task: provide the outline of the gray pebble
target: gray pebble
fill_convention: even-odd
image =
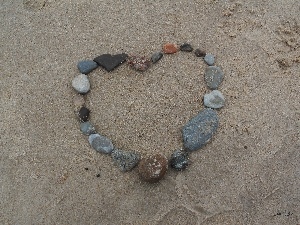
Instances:
[[[225,99],[223,95],[220,91],[216,90],[213,90],[213,91],[209,93],[204,95],[204,104],[205,106],[210,108],[217,109],[223,107],[225,102]]]
[[[182,130],[184,146],[186,150],[193,151],[200,149],[202,147],[209,142],[213,135],[216,131],[218,127],[219,122],[217,113],[213,110],[209,108],[205,108],[207,109],[202,110],[198,115],[193,118],[184,126]]]
[[[214,64],[215,60],[215,59],[214,55],[210,54],[206,54],[204,58],[204,61],[210,66],[212,66]]]
[[[81,132],[85,135],[89,135],[97,133],[96,132],[96,131],[93,125],[88,121],[87,122],[83,122],[80,124],[80,128]]]
[[[79,61],[77,65],[77,67],[82,74],[86,74],[90,73],[90,72],[98,67],[98,64],[95,62],[91,60],[82,60],[84,61]]]
[[[183,170],[188,166],[189,162],[188,153],[185,151],[181,150],[177,150],[173,152],[170,159],[170,163],[171,167],[177,170]]]
[[[220,68],[216,66],[210,66],[206,68],[205,75],[205,79],[206,83],[209,88],[213,89],[213,90],[218,88],[222,81],[224,76],[224,74]]]
[[[78,75],[73,79],[72,84],[73,87],[78,93],[83,94],[87,93],[90,89],[90,83],[88,78],[87,75],[83,74],[80,74]]]
[[[124,151],[118,149],[114,149],[111,154],[113,160],[120,170],[124,172],[132,170],[138,163],[140,159],[140,155],[139,154],[134,152]]]
[[[109,154],[112,152],[113,148],[114,148],[112,143],[111,140],[106,137],[99,134],[93,134],[89,135],[89,142],[92,147],[97,151],[102,153]]]
[[[151,59],[152,63],[156,63],[158,61],[163,57],[163,53],[161,52],[156,52],[158,53],[154,53],[151,57]]]

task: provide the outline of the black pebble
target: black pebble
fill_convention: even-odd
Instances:
[[[180,48],[181,51],[190,52],[194,51],[193,50],[192,46],[190,45],[191,44],[185,43],[181,45]]]
[[[78,113],[78,115],[79,119],[83,122],[86,122],[88,120],[89,116],[90,110],[85,107],[81,107]]]
[[[188,165],[189,164],[188,153],[182,150],[177,150],[171,155],[170,162],[171,167],[177,170],[184,170]]]
[[[205,57],[206,53],[205,51],[198,49],[196,49],[195,52],[194,52],[197,57]]]
[[[97,64],[103,67],[109,72],[111,71],[121,64],[127,59],[128,55],[124,53],[115,55],[108,54],[104,54],[97,57],[94,60]]]
[[[96,177],[100,177],[100,174],[97,174]]]

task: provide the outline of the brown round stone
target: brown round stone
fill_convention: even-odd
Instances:
[[[167,172],[168,166],[168,161],[166,157],[164,155],[160,154],[155,154],[144,158],[142,158],[139,164],[139,173],[142,179],[148,182],[152,183],[157,182],[161,179],[162,179],[166,172]]]
[[[164,45],[163,48],[163,52],[166,54],[172,54],[177,52],[178,50],[178,46],[176,44],[168,43]]]

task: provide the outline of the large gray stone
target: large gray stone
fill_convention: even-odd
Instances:
[[[202,110],[198,115],[193,118],[184,126],[182,130],[184,146],[186,150],[193,151],[197,150],[204,146],[205,144],[209,142],[213,135],[216,131],[218,127],[219,120],[218,119],[217,113],[213,110],[209,108],[205,108],[207,109]]]
[[[97,151],[102,153],[109,154],[112,152],[113,148],[114,148],[112,143],[111,140],[106,137],[99,134],[93,134],[89,135],[89,142],[92,147]]]

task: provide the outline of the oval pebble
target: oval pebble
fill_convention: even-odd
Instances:
[[[109,154],[112,152],[113,148],[114,148],[112,143],[110,139],[106,137],[99,134],[93,134],[89,135],[89,142],[92,147],[97,151],[102,153]]]
[[[210,108],[217,109],[223,107],[225,102],[225,99],[223,95],[220,91],[216,90],[213,90],[213,91],[209,93],[204,95],[204,104],[205,106]]]
[[[157,62],[163,57],[163,53],[161,52],[156,52],[158,53],[154,53],[151,57],[151,59],[152,63],[156,63]]]
[[[183,127],[182,132],[184,145],[185,149],[190,151],[194,151],[199,149],[209,142],[213,135],[216,131],[218,127],[219,121],[217,113],[212,109],[208,108],[207,108],[203,110],[198,114],[198,115],[193,118]]]
[[[142,179],[148,182],[152,183],[157,182],[161,179],[162,179],[166,172],[167,172],[168,166],[168,161],[166,157],[164,155],[160,154],[155,154],[146,157],[142,159],[141,160],[139,164],[139,173]]]
[[[224,75],[222,71],[219,67],[215,66],[210,66],[206,68],[205,75],[205,81],[208,87],[214,90],[215,89],[217,89],[222,82]]]
[[[79,111],[78,112],[78,116],[81,122],[86,122],[88,120],[89,116],[90,110],[85,107],[81,107]]]
[[[111,156],[114,162],[118,167],[120,170],[124,172],[132,170],[138,163],[140,159],[140,155],[138,153],[127,151],[120,150],[118,149],[114,149],[111,154]]]
[[[190,52],[194,51],[193,50],[193,47],[189,44],[187,43],[185,43],[181,45],[180,48],[181,51]]]
[[[80,128],[81,132],[85,135],[89,135],[97,133],[96,132],[96,131],[93,125],[88,121],[87,122],[83,122],[80,124]]]
[[[206,55],[205,51],[204,51],[200,49],[196,49],[195,52],[194,52],[197,57],[204,57]]]
[[[73,87],[78,93],[83,94],[87,93],[90,89],[90,83],[88,78],[87,75],[83,74],[80,74],[78,75],[73,79],[72,84]]]
[[[210,54],[206,54],[204,58],[204,61],[210,66],[212,66],[214,64],[215,60],[215,59],[214,55]]]
[[[168,43],[164,45],[163,48],[163,52],[166,54],[172,54],[177,52],[178,50],[178,48],[176,44]]]
[[[186,151],[180,150],[176,150],[176,152],[175,150],[171,156],[170,161],[170,163],[171,167],[177,170],[183,170],[188,166],[189,162],[188,153]]]
[[[82,74],[86,74],[90,73],[90,72],[98,67],[98,64],[95,62],[91,60],[82,60],[84,61],[79,61],[77,65],[77,67]]]

